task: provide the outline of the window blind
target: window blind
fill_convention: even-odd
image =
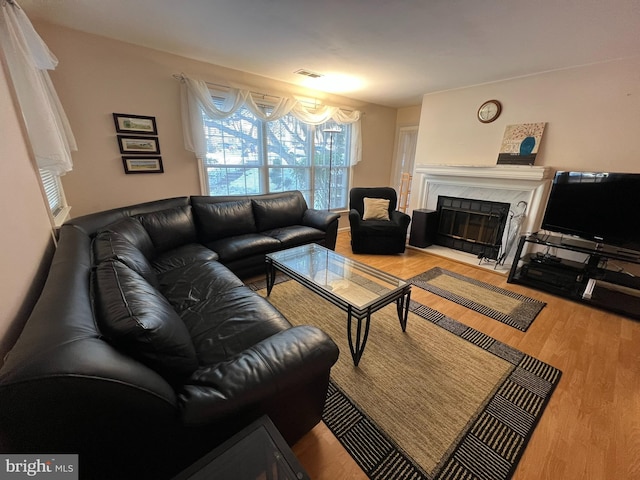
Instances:
[[[51,212],[54,217],[60,213],[64,207],[62,197],[59,177],[46,170],[39,169],[39,171],[42,182]]]

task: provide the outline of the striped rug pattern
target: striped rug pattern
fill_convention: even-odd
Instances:
[[[561,377],[561,371],[415,301],[411,301],[410,309],[414,313],[512,364],[514,368],[453,448],[435,471],[426,472],[395,444],[335,383],[331,382],[323,414],[323,421],[368,476],[375,480],[469,480],[476,479],[507,480],[511,477],[541,415]]]
[[[526,331],[546,303],[469,277],[437,267],[406,280],[411,284],[473,310],[522,331]]]

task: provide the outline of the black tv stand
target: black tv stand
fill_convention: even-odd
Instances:
[[[603,259],[603,258],[600,254],[596,253],[590,255],[588,260],[587,265],[590,268],[598,268],[598,266],[602,263]]]
[[[542,235],[534,234],[520,238],[508,279],[508,283],[515,283],[531,287],[569,299],[621,314],[634,319],[640,319],[640,277],[624,271],[618,271],[606,268],[614,261],[640,265],[640,253],[620,250],[599,244],[594,246],[570,242],[564,238],[551,235]],[[551,248],[555,249],[557,256],[547,253]],[[577,261],[568,257],[583,257],[584,261]],[[538,251],[546,248],[546,253]]]

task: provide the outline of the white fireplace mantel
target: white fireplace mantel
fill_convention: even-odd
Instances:
[[[507,179],[537,181],[552,178],[555,171],[552,167],[511,165],[479,166],[447,165],[418,165],[416,168],[416,173],[422,173],[434,176],[448,176],[461,177],[484,178],[492,178],[496,179],[501,178]]]
[[[518,203],[527,202],[526,215],[521,227],[522,234],[536,231],[540,228],[548,194],[555,171],[553,167],[510,165],[480,166],[448,165],[417,165],[414,170],[410,203],[410,209],[437,209],[437,196],[442,195],[509,203],[512,211],[518,211]]]

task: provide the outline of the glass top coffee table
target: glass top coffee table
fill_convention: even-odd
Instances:
[[[233,480],[310,480],[309,476],[298,461],[280,433],[268,416],[263,416],[236,434],[176,476],[171,480],[212,480],[216,479]]]
[[[354,260],[345,257],[333,251],[316,244],[308,244],[266,255],[267,273],[267,296],[271,293],[275,280],[276,272],[279,270],[338,307],[347,313],[347,334],[354,365],[358,365],[366,345],[372,314],[395,301],[399,320],[402,331],[406,331],[411,289],[411,285],[403,280]],[[352,323],[356,320],[355,329]]]

